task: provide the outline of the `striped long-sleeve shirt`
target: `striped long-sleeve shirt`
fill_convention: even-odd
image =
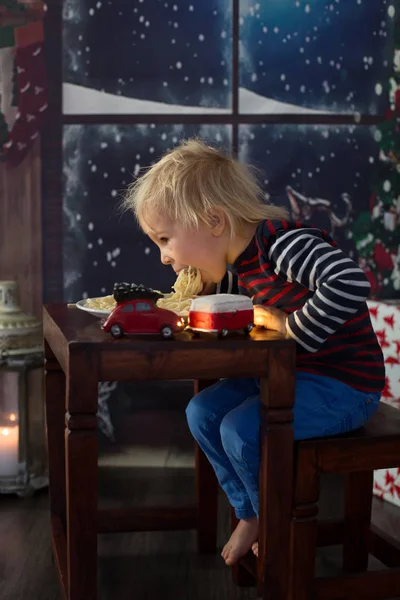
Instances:
[[[273,306],[287,313],[287,334],[297,341],[297,369],[334,378],[363,391],[380,392],[384,387],[384,361],[380,346],[372,326],[366,301],[370,290],[370,285],[362,269],[340,250],[326,232],[295,222],[279,220],[261,222],[252,241],[236,261],[234,267],[238,275],[239,291],[253,298],[253,303]]]

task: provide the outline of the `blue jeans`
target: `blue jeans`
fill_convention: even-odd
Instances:
[[[189,427],[192,434],[208,458],[214,469],[220,484],[225,492],[239,519],[249,518],[258,514],[260,442],[259,438],[260,418],[260,394],[259,379],[224,379],[197,394],[189,403],[186,412]],[[294,436],[296,440],[339,434],[359,428],[373,415],[379,406],[380,393],[366,393],[355,389],[339,381],[327,377],[314,375],[303,372],[296,372],[296,393],[294,409]]]

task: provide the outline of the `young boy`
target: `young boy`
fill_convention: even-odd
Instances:
[[[186,264],[199,268],[206,287],[221,282],[229,263],[238,277],[239,291],[254,299],[256,325],[279,331],[295,339],[297,343],[296,395],[293,422],[295,440],[343,433],[361,427],[377,409],[384,384],[384,366],[382,352],[372,327],[366,302],[370,287],[362,270],[338,248],[333,240],[322,230],[290,221],[283,209],[264,203],[256,180],[244,165],[197,140],[188,140],[166,155],[130,186],[125,205],[132,208],[142,228],[159,247],[162,263],[171,265],[177,274]],[[259,381],[254,379],[224,379],[203,391],[191,400],[187,408],[187,417],[190,430],[210,461],[223,488],[240,521],[221,553],[227,564],[232,565],[251,548],[258,552],[258,495],[260,399]]]

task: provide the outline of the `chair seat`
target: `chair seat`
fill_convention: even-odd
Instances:
[[[357,470],[373,470],[398,466],[400,451],[400,410],[381,402],[377,411],[364,427],[346,434],[307,440],[298,442],[298,452],[303,455],[312,453],[321,473],[336,472],[349,472]]]

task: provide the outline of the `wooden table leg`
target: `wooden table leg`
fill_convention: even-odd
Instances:
[[[293,496],[293,443],[292,412],[295,395],[295,352],[291,349],[278,349],[270,351],[268,370],[268,378],[260,379],[261,397],[261,428],[260,432],[261,444],[260,477],[259,538],[259,556],[257,564],[259,593],[263,600],[288,600],[289,571],[290,530]]]
[[[195,445],[195,471],[196,491],[197,513],[197,532],[198,552],[205,554],[215,553],[216,549],[217,541],[218,511],[218,482],[214,471],[206,456],[196,442]],[[210,381],[201,380],[195,382],[194,389],[195,394],[213,384],[216,380]]]
[[[98,452],[97,429],[98,383],[96,370],[91,363],[92,358],[90,350],[74,355],[70,348],[69,372],[67,376],[67,409],[65,439],[67,491],[67,525],[68,600],[97,600],[97,521],[98,499]]]
[[[46,360],[45,369],[45,387],[48,455],[49,473],[49,482],[50,512],[60,520],[65,532],[66,512],[65,456],[64,446],[65,410],[65,375],[53,353],[47,343],[45,343],[45,356]]]
[[[49,479],[49,490],[51,525],[52,544],[54,561],[64,594],[65,599],[68,594],[68,580],[66,554],[66,487],[65,464],[64,434],[65,424],[65,398],[66,388],[65,375],[60,366],[49,345],[45,341],[45,389],[47,436]]]

